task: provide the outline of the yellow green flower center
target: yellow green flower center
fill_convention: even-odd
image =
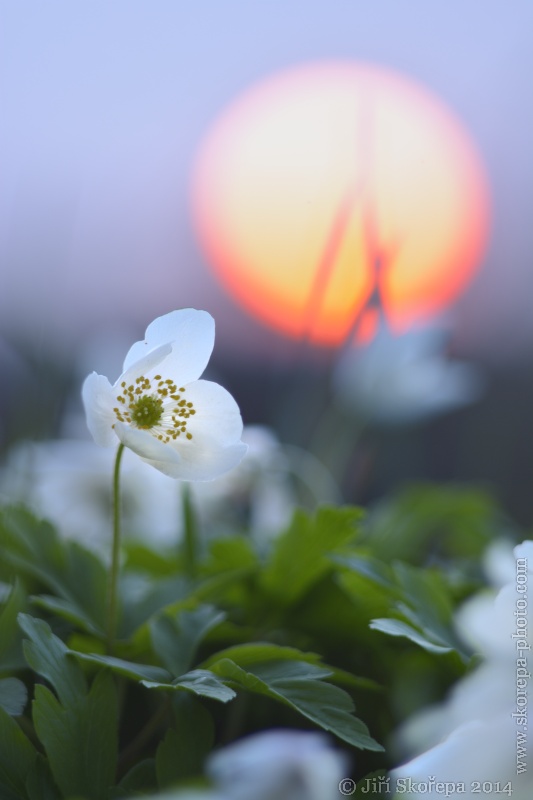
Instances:
[[[121,384],[121,393],[117,397],[118,406],[113,409],[117,420],[149,431],[160,441],[167,443],[171,440],[176,440],[182,433],[188,440],[192,439],[192,435],[187,429],[187,420],[196,413],[192,402],[188,402],[184,397],[185,387],[178,388],[171,379],[163,379],[161,375],[156,375],[151,379],[141,376],[128,386],[124,380]]]
[[[160,421],[163,413],[163,403],[160,397],[145,395],[139,398],[136,402],[130,405],[130,409],[131,421],[140,428],[152,428]]]

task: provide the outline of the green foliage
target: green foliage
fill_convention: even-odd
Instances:
[[[113,653],[105,649],[107,569],[99,557],[76,543],[61,540],[52,527],[21,508],[0,511],[0,578],[5,586],[0,607],[0,797],[4,800],[106,800],[139,797],[203,781],[205,761],[214,748],[254,731],[280,726],[327,730],[341,748],[356,749],[356,780],[390,767],[389,755],[383,748],[394,728],[420,703],[435,702],[468,667],[469,657],[456,638],[453,622],[456,605],[480,585],[479,557],[501,524],[501,516],[488,496],[456,487],[417,486],[384,501],[365,515],[357,508],[321,508],[314,516],[298,510],[288,530],[257,547],[247,536],[216,538],[200,544],[191,525],[187,552],[162,553],[146,544],[126,544],[119,592],[119,634]]]
[[[25,685],[19,680],[13,677],[9,678],[0,679],[0,708],[3,708],[10,716],[18,716],[22,714],[27,700],[27,691]]]
[[[192,664],[198,646],[207,633],[224,619],[225,614],[209,606],[201,606],[189,612],[185,611],[171,616],[161,615],[152,620],[150,624],[151,635],[154,652],[165,666],[173,675],[178,676],[185,672]]]
[[[33,721],[36,733],[44,748],[55,783],[65,796],[85,796],[89,800],[99,800],[114,780],[118,749],[117,736],[118,705],[115,686],[108,670],[99,672],[89,689],[82,671],[70,654],[68,649],[44,621],[21,613],[19,620],[21,627],[30,639],[24,642],[24,652],[29,666],[52,686],[58,697],[43,685],[35,685],[33,708]]]
[[[24,655],[29,666],[39,675],[47,680],[55,690],[60,700],[67,706],[77,700],[79,696],[86,692],[86,682],[83,674],[72,659],[68,659],[68,649],[61,639],[53,634],[48,624],[43,621],[32,617],[26,614],[19,614],[19,624],[29,638],[24,644]]]
[[[235,692],[210,671],[197,669],[191,671],[180,677],[175,679],[170,683],[159,683],[151,681],[142,681],[143,685],[148,688],[174,692],[186,692],[219,701],[225,703],[231,700],[235,697]]]
[[[221,677],[250,692],[268,697],[288,705],[324,729],[333,732],[340,738],[358,748],[381,751],[382,747],[369,736],[367,727],[359,720],[352,715],[354,706],[348,694],[339,688],[320,681],[332,673],[305,662],[290,661],[288,665],[283,662],[258,662],[246,671],[229,659],[221,659],[212,667]]]
[[[101,633],[104,625],[107,573],[103,564],[95,554],[85,549],[78,542],[61,540],[52,526],[36,519],[23,508],[9,508],[0,512],[0,544],[4,557],[0,573],[10,577],[14,575],[28,580],[29,584],[45,589],[54,595],[42,594],[37,601],[41,607],[76,624],[83,630],[93,633]]]
[[[37,756],[36,750],[15,722],[6,711],[0,708],[0,796],[5,800],[27,800],[28,796],[25,786],[27,776],[32,768]]]
[[[33,720],[37,734],[45,749],[56,784],[64,795],[85,797],[89,800],[100,800],[114,781],[117,756],[117,737],[116,726],[118,713],[116,691],[110,674],[102,671],[96,677],[88,693],[81,695],[69,705],[62,705],[45,686],[36,686],[33,707]]]
[[[468,656],[463,650],[453,630],[453,619],[452,606],[446,591],[446,586],[439,574],[432,570],[421,570],[399,562],[395,567],[394,573],[401,591],[400,595],[403,599],[395,603],[397,618],[375,619],[370,623],[370,627],[393,636],[402,636],[407,638],[429,651],[435,653],[447,653],[455,650],[466,661]]]
[[[364,523],[364,538],[370,540],[375,555],[385,560],[399,559],[416,564],[426,564],[428,560],[444,562],[451,560],[456,563],[461,560],[466,564],[476,560],[479,554],[496,534],[504,529],[504,521],[492,497],[487,492],[456,485],[419,484],[410,486],[401,492],[384,498],[375,507]]]
[[[0,611],[0,673],[14,671],[23,667],[24,661],[22,654],[20,630],[17,621],[18,614],[26,608],[26,594],[20,580],[17,578],[3,607]]]
[[[301,598],[307,589],[332,567],[328,559],[328,553],[353,538],[355,534],[354,523],[362,518],[360,509],[348,508],[339,509],[326,507],[319,510],[316,517],[310,517],[301,511],[296,511],[291,525],[287,532],[275,542],[270,556],[262,573],[261,586],[269,594],[276,598],[276,602],[286,604],[292,603]]]

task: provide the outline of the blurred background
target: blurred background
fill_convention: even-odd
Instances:
[[[533,161],[530,156],[533,117],[531,28],[533,8],[527,0],[464,0],[460,3],[418,0],[205,0],[199,3],[139,0],[1,3],[0,270],[0,449],[4,460],[18,440],[84,436],[78,423],[80,381],[93,369],[116,380],[124,354],[153,318],[179,307],[206,308],[216,319],[217,339],[208,374],[236,396],[246,424],[268,426],[297,464],[302,452],[314,499],[369,502],[410,480],[466,481],[492,490],[514,520],[529,526],[533,520],[533,315],[530,310],[533,296]]]

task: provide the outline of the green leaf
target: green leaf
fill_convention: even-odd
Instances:
[[[26,780],[26,788],[29,800],[61,800],[61,796],[53,780],[48,761],[39,753]]]
[[[182,693],[173,695],[172,702],[175,718],[176,731],[179,739],[179,750],[175,757],[179,771],[179,779],[183,780],[195,777],[203,772],[203,765],[206,758],[213,748],[215,740],[215,727],[212,716],[200,700],[189,694]]]
[[[0,510],[0,548],[3,554],[3,564],[13,569],[18,573],[39,581],[58,593],[62,593],[64,584],[60,577],[64,572],[66,564],[64,552],[55,529],[49,523],[36,519],[28,510],[21,507],[10,507]]]
[[[397,563],[394,570],[403,591],[404,600],[397,608],[414,624],[420,627],[427,636],[443,644],[454,648],[458,643],[453,630],[453,609],[440,574],[434,570],[422,569],[405,564]]]
[[[68,541],[67,546],[67,582],[69,593],[74,600],[73,606],[79,608],[82,620],[93,626],[95,631],[103,632],[105,629],[107,609],[106,605],[108,576],[107,568],[96,553],[83,547],[78,541]]]
[[[488,493],[468,487],[448,485],[444,486],[426,483],[412,485],[394,495],[386,497],[372,509],[364,524],[365,538],[377,557],[389,562],[398,559],[412,563],[424,563],[429,549],[433,557],[449,559],[457,563],[458,558],[479,560],[480,554],[499,531],[500,522],[494,500]]]
[[[147,622],[152,616],[167,610],[170,613],[179,609],[190,601],[191,591],[190,581],[176,575],[156,579],[152,576],[139,573],[125,573],[120,583],[120,591],[122,607],[122,621],[120,627],[120,634],[125,637],[144,635],[148,628]]]
[[[384,748],[371,737],[365,724],[353,715],[354,705],[349,695],[340,688],[324,682],[293,680],[287,680],[275,682],[275,691],[291,706],[323,729],[330,731],[346,742],[358,748],[382,752]]]
[[[463,650],[453,629],[453,608],[447,593],[445,584],[440,574],[436,571],[412,566],[398,562],[393,568],[400,589],[399,596],[403,599],[394,601],[392,608],[394,618],[376,618],[370,623],[370,627],[393,636],[404,636],[430,652],[437,653],[444,653],[455,650],[465,662],[469,657]]]
[[[180,770],[178,760],[180,753],[180,748],[181,742],[178,733],[171,728],[168,729],[164,738],[158,746],[156,754],[156,768],[157,780],[159,788],[163,789],[173,785],[180,779]]]
[[[336,554],[331,557],[332,562],[342,567],[346,567],[371,581],[387,592],[394,591],[395,586],[390,567],[385,563],[365,553],[358,552],[345,555],[340,555]]]
[[[140,681],[144,680],[168,683],[172,681],[172,675],[167,671],[160,667],[132,662],[115,657],[96,654],[88,654],[72,650],[68,651],[79,660],[83,662],[97,665],[101,667],[107,667],[115,673],[134,680]]]
[[[96,677],[88,694],[80,694],[66,706],[62,706],[52,693],[45,686],[36,686],[33,707],[33,718],[36,732],[45,749],[53,776],[60,790],[66,797],[79,796],[91,800],[101,800],[114,782],[118,747],[117,725],[118,721],[118,706],[115,687],[111,674],[107,671],[102,671]]]
[[[191,667],[199,644],[210,630],[224,620],[225,614],[210,606],[205,605],[191,611],[182,610],[172,617],[164,614],[151,621],[150,626],[151,635],[154,651],[170,672],[176,676],[180,676]]]
[[[433,653],[440,654],[450,652],[452,648],[432,641],[425,636],[410,625],[400,620],[396,619],[381,618],[373,620],[370,624],[370,628],[397,637],[405,637],[426,650]]]
[[[228,658],[242,667],[246,667],[255,663],[260,663],[273,660],[306,662],[312,664],[317,664],[321,659],[316,653],[303,652],[295,648],[260,642],[233,646],[217,652],[203,662],[201,666],[205,668],[210,668],[215,663],[224,658]]]
[[[69,651],[65,644],[56,636],[52,632],[48,624],[42,620],[34,618],[26,614],[19,614],[18,618],[20,627],[27,635],[31,641],[24,641],[23,648],[28,665],[36,672],[50,682],[64,706],[77,702],[78,697],[86,693],[86,682],[80,667],[69,656]]]
[[[125,571],[149,573],[154,578],[158,578],[175,575],[180,570],[180,563],[176,552],[177,548],[172,546],[161,551],[155,551],[154,548],[140,541],[128,538],[124,540],[123,549],[125,558],[124,567]]]
[[[25,788],[25,782],[29,771],[31,770],[37,756],[36,750],[23,733],[17,723],[0,707],[0,795],[3,800],[26,800],[27,796]]]
[[[157,749],[156,762],[158,784],[160,788],[167,788],[173,784],[199,776],[203,771],[204,760],[213,747],[214,739],[214,725],[211,715],[197,699],[190,695],[180,694],[174,696],[173,701],[176,723],[176,728],[171,728]]]
[[[210,671],[197,669],[190,672],[174,680],[170,683],[163,683],[146,680],[140,682],[147,688],[166,691],[187,692],[219,701],[225,703],[231,700],[236,696],[234,691],[223,683],[219,678]]]
[[[7,671],[11,669],[19,667],[22,655],[21,646],[21,636],[19,627],[17,621],[17,615],[26,607],[26,594],[19,579],[17,578],[4,605],[0,614],[0,669]]]
[[[324,670],[304,662],[286,662],[281,665],[270,662],[255,665],[247,672],[229,659],[223,659],[212,666],[213,671],[225,680],[254,693],[269,697],[291,707],[319,726],[358,748],[378,751],[383,749],[375,740],[371,738],[364,723],[353,715],[354,705],[349,695],[341,689],[316,679],[325,677]]]
[[[106,654],[106,645],[101,639],[94,636],[81,633],[73,633],[68,639],[69,651],[74,655],[81,653],[95,655],[95,654],[102,655]]]
[[[72,659],[68,657],[69,651],[67,647],[58,637],[53,634],[49,625],[41,619],[36,619],[28,614],[19,614],[18,618],[20,627],[31,641],[25,640],[23,644],[24,654],[29,666],[36,672],[52,684],[62,702],[66,705],[76,700],[79,695],[86,693],[87,687],[83,673],[80,668]]]
[[[19,680],[13,677],[0,679],[0,707],[4,709],[10,716],[18,716],[22,714],[27,700],[27,690],[25,685]]]
[[[135,765],[121,780],[118,786],[112,789],[110,793],[110,798],[131,798],[139,793],[143,796],[150,791],[155,791],[157,787],[157,782],[155,764],[155,759],[151,758],[142,761]]]
[[[328,668],[305,662],[299,662],[291,660],[284,661],[270,661],[255,663],[252,670],[254,674],[258,676],[270,686],[286,680],[296,679],[301,681],[312,680],[320,680],[332,676],[333,672]]]
[[[203,569],[206,573],[216,575],[229,571],[233,572],[240,569],[249,570],[255,568],[258,564],[257,554],[255,553],[250,540],[241,536],[231,536],[233,537],[216,538],[211,541],[209,545],[209,558]]]
[[[32,605],[49,612],[50,614],[58,616],[72,623],[85,632],[96,635],[102,635],[102,631],[80,607],[75,602],[48,595],[37,595],[30,598]]]
[[[102,631],[104,627],[107,577],[107,570],[97,555],[77,542],[61,540],[52,526],[33,517],[27,510],[20,508],[10,508],[0,512],[0,547],[3,551],[4,563],[19,575],[26,576],[46,587],[54,595],[68,602],[69,606],[85,619],[89,619],[93,628]]]
[[[311,518],[300,510],[296,511],[289,529],[277,539],[273,546],[270,559],[261,575],[261,586],[278,602],[284,605],[292,604],[303,595],[308,588],[332,568],[330,557],[331,552],[354,537],[356,531],[354,525],[362,517],[362,512],[355,508],[336,508],[324,507],[319,509],[315,517]]]

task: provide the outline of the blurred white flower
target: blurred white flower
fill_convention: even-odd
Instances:
[[[185,789],[154,796],[146,800],[339,800],[339,782],[347,776],[348,763],[345,755],[332,747],[327,737],[319,733],[288,730],[272,730],[251,735],[219,750],[208,758],[206,770],[213,783],[213,788],[208,790]]]
[[[184,308],[155,319],[147,328],[144,341],[136,342],[129,350],[123,365],[123,373],[112,387],[107,378],[94,372],[85,379],[82,392],[88,427],[97,444],[108,447],[121,442],[148,463],[166,475],[187,480],[209,480],[231,469],[239,463],[247,448],[241,441],[242,421],[237,404],[228,392],[216,383],[198,380],[205,369],[214,345],[214,320],[207,312]]]
[[[514,800],[528,800],[533,794],[533,778],[530,761],[533,754],[532,736],[528,732],[528,692],[533,664],[531,649],[533,642],[533,623],[528,624],[527,583],[533,583],[533,542],[526,542],[515,548],[515,575],[497,594],[485,593],[471,599],[458,611],[457,626],[462,637],[484,657],[483,663],[454,687],[446,703],[415,716],[400,732],[400,741],[416,752],[431,748],[394,771],[391,776],[395,780],[427,782],[432,776],[437,782],[465,783],[466,797],[470,797],[473,781],[499,783],[501,787],[510,782]],[[425,796],[438,798],[441,794],[435,786],[432,791],[426,788]]]
[[[211,756],[207,763],[207,772],[222,795],[227,800],[308,800],[339,800],[339,781],[348,774],[345,756],[331,747],[327,738],[318,733],[284,730],[272,730],[255,734],[230,745]]]
[[[248,451],[238,466],[233,470],[207,484],[198,482],[192,485],[192,492],[203,527],[216,535],[246,530],[260,543],[278,534],[288,526],[297,505],[313,508],[322,503],[333,503],[341,501],[340,493],[327,469],[311,454],[299,448],[281,443],[271,428],[260,425],[249,425],[244,427],[242,439],[248,446]]]
[[[96,448],[91,441],[60,440],[40,443],[23,442],[12,449],[0,474],[0,502],[25,502],[38,514],[51,521],[63,536],[81,541],[90,546],[107,546],[112,508],[112,473],[115,454],[112,450]],[[124,451],[122,468],[123,534],[164,545],[177,541],[182,524],[180,491],[174,480],[154,470],[129,451]]]
[[[434,416],[475,401],[482,390],[483,382],[477,369],[467,364],[453,363],[443,355],[447,336],[445,329],[433,327],[419,328],[398,336],[392,334],[386,324],[382,322],[373,340],[365,346],[353,346],[340,356],[333,375],[333,385],[339,404],[349,412],[354,411],[375,422],[393,424],[405,424]]]
[[[63,536],[107,549],[112,508],[112,478],[115,450],[95,447],[91,439],[65,439],[44,442],[21,442],[10,451],[0,472],[0,503],[22,502],[28,504],[36,514],[51,521]],[[196,509],[202,529],[208,536],[217,536],[246,530],[260,543],[280,533],[289,524],[298,500],[298,482],[302,480],[307,454],[283,446],[269,428],[261,426],[245,426],[242,438],[249,448],[243,460],[234,470],[209,482],[194,482],[191,487]],[[154,469],[126,448],[123,455],[121,484],[123,531],[125,536],[163,546],[172,545],[181,538],[183,530],[183,509],[182,494],[175,480]],[[338,499],[328,487],[327,474],[312,462],[317,474],[307,478],[310,494],[317,493],[316,502]],[[82,433],[78,417],[72,417],[67,425],[76,434]]]
[[[244,426],[242,440],[249,446],[246,455],[235,469],[209,483],[195,483],[192,488],[200,518],[204,525],[219,530],[224,528],[232,532],[244,527],[259,538],[279,533],[290,521],[296,502],[295,492],[291,482],[288,461],[279,442],[273,432],[267,426]]]

